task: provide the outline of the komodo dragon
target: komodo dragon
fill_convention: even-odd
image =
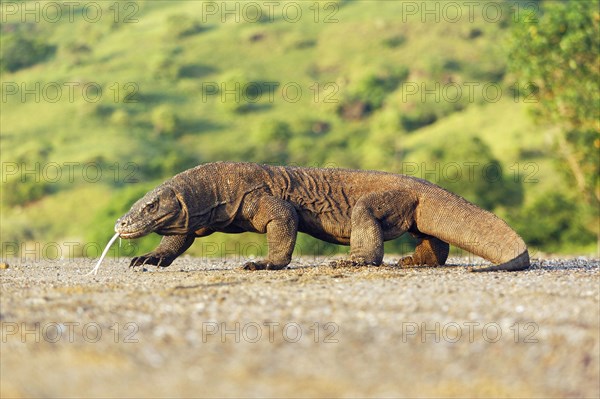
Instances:
[[[401,260],[400,265],[444,265],[449,252],[449,243],[497,264],[472,271],[513,271],[527,269],[530,265],[528,250],[522,238],[501,219],[458,196],[422,179],[403,175],[373,171],[272,166],[250,163],[219,162],[204,164],[178,174],[149,192],[132,206],[129,212],[116,221],[115,232],[125,239],[139,238],[153,232],[164,236],[158,247],[152,252],[132,259],[130,266],[149,265],[167,266],[190,247],[196,237],[205,237],[215,232],[234,233],[251,232],[266,233],[269,251],[266,260],[245,263],[245,270],[282,269],[290,263],[298,231],[328,242],[350,246],[351,260],[341,264],[381,265],[384,253],[384,241],[392,240],[407,232],[419,239],[414,254]]]

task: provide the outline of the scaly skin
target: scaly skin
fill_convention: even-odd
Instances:
[[[124,238],[136,238],[155,232],[164,236],[159,246],[153,252],[132,259],[131,267],[146,264],[167,266],[192,245],[195,238],[207,236],[215,232],[235,233],[248,232],[266,233],[270,252],[265,260],[246,263],[243,268],[250,270],[281,269],[290,263],[298,231],[332,243],[350,245],[351,260],[339,264],[380,265],[383,259],[383,243],[408,232],[419,239],[415,253],[400,260],[402,266],[437,266],[445,264],[451,244],[489,260],[497,265],[473,271],[524,270],[530,266],[527,248],[521,237],[502,220],[462,198],[424,180],[407,176],[381,172],[340,169],[326,169],[271,166],[248,163],[220,162],[201,165],[183,172],[160,185],[134,204],[129,212],[117,221],[114,229]]]

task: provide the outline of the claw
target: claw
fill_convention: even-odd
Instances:
[[[261,270],[265,269],[265,266],[260,264],[261,263],[253,262],[248,262],[242,266],[244,270],[249,270],[253,271],[257,270]]]
[[[243,270],[249,270],[253,271],[260,270],[280,270],[286,267],[282,266],[276,265],[270,262],[263,261],[259,261],[257,262],[249,262],[245,263],[242,267]]]
[[[243,270],[256,270],[256,266],[254,262],[248,262],[242,266]]]
[[[143,267],[149,265],[155,265],[161,267],[168,267],[171,263],[173,259],[168,256],[164,256],[158,255],[154,253],[150,253],[140,256],[134,257],[130,263],[130,267],[136,267],[140,266]]]
[[[414,266],[415,263],[412,256],[404,256],[406,257],[402,257],[398,262],[398,266],[404,267],[413,266]]]

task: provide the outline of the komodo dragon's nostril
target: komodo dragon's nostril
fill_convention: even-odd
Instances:
[[[128,224],[126,220],[123,220],[119,219],[115,224],[115,231],[119,230],[118,229],[126,227],[127,225]]]

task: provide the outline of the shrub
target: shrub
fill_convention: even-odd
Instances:
[[[555,250],[576,245],[588,245],[594,243],[596,238],[594,233],[590,231],[586,227],[584,211],[572,198],[560,192],[545,192],[531,204],[521,211],[512,223],[529,245]]]
[[[432,150],[432,161],[436,164],[437,184],[468,199],[486,209],[491,210],[498,206],[515,207],[521,204],[523,200],[523,187],[521,181],[516,182],[510,178],[510,174],[505,173],[501,163],[495,158],[487,144],[477,137],[469,136],[454,135],[446,138]]]
[[[418,129],[432,124],[436,122],[438,118],[434,111],[429,107],[424,105],[416,107],[414,111],[406,112],[401,115],[401,124],[404,129],[409,132],[413,131]]]
[[[14,72],[20,69],[26,68],[44,61],[50,56],[54,54],[56,47],[45,43],[42,39],[35,37],[28,37],[24,34],[17,32],[9,34],[4,33],[0,41],[2,50],[0,68],[3,71]]]
[[[45,196],[53,192],[54,185],[45,181],[38,175],[34,176],[30,175],[25,175],[21,177],[9,179],[3,183],[3,201],[8,207],[28,205],[27,204],[41,199]]]
[[[154,77],[161,79],[167,79],[165,80],[175,81],[181,77],[182,67],[174,58],[172,55],[166,55],[162,56],[155,60],[151,67]]]
[[[118,109],[114,111],[110,117],[110,122],[115,125],[120,126],[128,126],[130,123],[130,116],[127,111],[126,111],[122,109]]]
[[[144,167],[146,174],[153,178],[158,178],[165,179],[192,167],[198,165],[198,159],[191,153],[190,149],[176,142],[174,143],[162,143],[162,148],[158,151],[152,151],[148,161],[144,162]]]
[[[250,80],[248,76],[243,72],[239,71],[231,71],[221,76],[220,89],[221,90],[225,89],[226,93],[220,93],[216,97],[228,111],[235,113],[243,113],[251,111],[257,100],[257,96],[254,90],[257,86],[257,83]]]
[[[351,89],[354,97],[361,100],[366,103],[373,109],[377,109],[381,107],[388,93],[389,93],[396,89],[400,83],[408,77],[408,68],[404,67],[401,67],[396,69],[388,71],[367,74],[358,80],[353,88]]]
[[[382,44],[386,47],[391,48],[396,48],[402,45],[406,42],[406,38],[405,36],[401,34],[397,34],[397,35],[392,36],[382,40]]]
[[[180,127],[180,120],[178,116],[171,106],[167,105],[160,105],[152,111],[151,119],[155,132],[156,132],[162,135],[175,136],[177,132]]]
[[[338,109],[338,114],[346,119],[360,119],[368,115],[373,111],[380,108],[383,104],[388,94],[396,89],[402,81],[408,77],[409,71],[407,67],[400,67],[389,70],[367,73],[350,84],[349,91],[346,101],[342,102]]]
[[[288,143],[292,136],[292,132],[288,123],[283,121],[269,119],[261,122],[252,134],[254,145],[252,152],[253,159],[259,162],[282,163],[287,163],[289,155],[288,148]]]
[[[191,17],[185,14],[175,14],[167,17],[167,34],[169,39],[179,39],[197,34],[201,32],[205,29],[201,24],[200,20]]]
[[[461,110],[467,105],[461,101],[451,102],[444,99],[443,94],[438,92],[438,101],[432,94],[431,101],[423,101],[422,95],[416,96],[410,101],[401,105],[401,125],[406,131],[410,132],[432,124],[448,115]],[[424,86],[430,87],[434,90],[434,86]]]

